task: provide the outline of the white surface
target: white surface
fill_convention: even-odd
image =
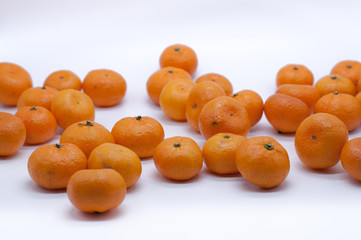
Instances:
[[[257,91],[264,100],[275,91],[275,76],[279,68],[288,63],[300,63],[310,67],[316,80],[329,73],[334,64],[341,60],[350,59],[361,60],[361,24],[361,1],[232,1],[228,0],[188,1],[139,0],[135,1],[50,1],[0,0],[0,62],[7,61],[17,63],[29,71],[33,78],[34,86],[41,86],[47,75],[56,70],[70,69],[83,78],[88,71],[99,68],[108,68],[121,73],[127,81],[128,87],[125,99],[117,107],[96,109],[96,121],[111,129],[117,120],[127,116],[146,115],[156,118],[164,125],[166,137],[180,135],[192,137],[201,147],[205,142],[201,136],[191,130],[186,123],[175,122],[164,116],[160,109],[149,100],[145,88],[148,77],[159,68],[158,59],[161,52],[166,46],[175,43],[183,43],[193,47],[199,58],[199,67],[194,77],[210,72],[220,73],[231,79],[235,91],[250,89]],[[100,215],[84,214],[74,208],[68,200],[65,191],[46,191],[32,182],[27,171],[27,160],[35,146],[24,146],[15,156],[0,159],[0,239],[107,239],[230,239],[234,237],[245,239],[359,239],[359,222],[361,211],[361,184],[351,179],[343,170],[340,164],[328,170],[317,172],[305,168],[295,154],[292,135],[279,135],[269,124],[263,115],[261,122],[251,129],[249,136],[269,135],[275,137],[288,151],[291,163],[290,175],[281,186],[270,190],[263,190],[250,184],[240,177],[221,177],[210,174],[204,167],[199,176],[189,182],[177,183],[166,181],[156,170],[151,159],[143,160],[143,171],[140,181],[129,191],[123,204],[116,210]],[[0,111],[15,113],[16,109],[0,105]],[[350,138],[360,136],[360,128],[350,133]],[[60,133],[50,143],[58,142]]]

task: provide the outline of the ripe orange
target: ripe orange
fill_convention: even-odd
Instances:
[[[30,106],[41,106],[45,108],[50,111],[51,109],[51,102],[52,100],[58,92],[59,91],[55,89],[50,87],[33,87],[35,88],[30,88],[24,91],[20,96],[17,103],[17,108],[19,109],[26,106],[32,107]]]
[[[61,70],[59,71],[54,72],[47,77],[44,83],[45,88],[46,87],[51,87],[56,89],[60,91],[68,89],[81,90],[82,86],[81,80],[80,79],[77,75],[70,71],[66,70]]]
[[[355,95],[356,93],[356,88],[352,81],[346,78],[339,75],[327,75],[316,82],[315,87],[319,92],[321,96],[325,95],[329,93],[332,93],[336,91],[340,93],[346,93],[351,95]]]
[[[341,157],[341,163],[346,172],[351,176],[359,181],[361,181],[361,137],[357,137],[357,138],[352,139],[345,144],[342,149],[340,159]]]
[[[232,95],[232,97],[240,102],[247,112],[247,113],[249,117],[251,127],[255,125],[259,122],[262,117],[263,113],[263,101],[260,95],[255,92],[251,90],[242,90]]]
[[[361,93],[359,93],[361,92],[357,93],[355,97],[357,101],[361,104]]]
[[[205,81],[211,81],[218,84],[225,92],[226,96],[231,96],[233,92],[233,87],[231,83],[227,78],[222,75],[215,73],[207,73],[209,74],[205,74],[199,77],[198,78],[195,82],[197,83],[201,83]]]
[[[288,64],[280,69],[276,76],[277,87],[284,84],[294,84],[313,85],[314,78],[312,73],[308,68],[303,65],[297,64]]]
[[[9,156],[13,154],[19,150],[24,144],[26,136],[26,131],[25,126],[19,118],[12,114],[4,112],[0,112],[0,156]]]
[[[348,60],[344,60],[346,61],[342,61],[338,62],[333,68],[332,67],[331,74],[336,74],[344,77],[350,80],[356,85],[359,79],[359,75],[361,71],[361,63],[358,61]]]

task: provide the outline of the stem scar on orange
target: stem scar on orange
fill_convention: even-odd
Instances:
[[[313,85],[314,78],[312,73],[308,68],[303,65],[297,64],[288,64],[280,69],[277,74],[276,80],[277,86],[278,88],[280,85],[287,84],[296,84]]]

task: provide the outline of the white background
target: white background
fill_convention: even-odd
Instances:
[[[41,86],[44,80],[51,72],[62,69],[72,70],[82,78],[91,70],[101,68],[113,69],[123,75],[128,85],[127,93],[121,104],[111,108],[96,108],[96,121],[111,129],[117,120],[128,116],[147,115],[155,118],[163,124],[166,137],[179,135],[192,137],[202,148],[205,140],[184,122],[176,122],[169,119],[148,98],[145,85],[149,76],[159,68],[159,55],[166,46],[175,43],[182,43],[190,46],[198,53],[199,67],[193,78],[214,71],[231,79],[235,91],[250,89],[257,91],[265,101],[275,90],[275,77],[278,70],[287,63],[300,63],[310,68],[316,80],[329,73],[334,64],[345,59],[361,60],[361,1],[235,1],[227,0],[187,1],[143,0],[125,1],[90,1],[0,0],[0,62],[15,62],[30,72],[35,86]],[[361,184],[348,176],[340,164],[325,171],[314,171],[304,167],[295,153],[293,143],[295,135],[280,135],[274,130],[263,115],[261,122],[250,130],[249,137],[263,135],[273,136],[288,150],[291,163],[290,174],[283,184],[271,190],[263,190],[247,182],[239,176],[222,177],[211,174],[204,167],[198,177],[188,182],[177,183],[166,180],[156,170],[151,158],[142,160],[143,172],[139,182],[129,190],[124,202],[118,209],[99,215],[85,214],[75,209],[68,200],[65,191],[47,191],[37,186],[30,178],[27,171],[27,159],[36,146],[25,146],[16,154],[8,158],[0,158],[0,239],[118,239],[254,239],[360,239],[359,235],[361,208]],[[15,113],[16,109],[0,105],[0,111]],[[350,138],[360,136],[360,127],[350,134]],[[50,143],[56,143],[60,137],[60,131]]]

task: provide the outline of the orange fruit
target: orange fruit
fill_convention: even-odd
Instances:
[[[348,131],[346,125],[339,119],[335,116],[327,113],[317,113],[305,119],[300,125],[296,132],[294,143],[297,155],[302,162],[309,167],[315,169],[323,169],[331,167],[338,163],[339,161],[342,148],[348,139]]]
[[[208,102],[203,108],[200,114],[199,121],[199,125],[200,131],[204,138],[207,139],[214,135],[214,134],[222,132],[238,134],[239,135],[247,136],[250,128],[250,124],[248,115],[245,109],[240,102],[230,97],[226,96],[220,96]]]
[[[205,104],[211,100],[219,96],[225,96],[225,92],[220,86],[215,83],[207,81],[208,82],[203,82],[195,85],[191,90],[188,97],[186,104],[186,118],[190,127],[199,132],[199,116],[202,109]]]
[[[32,179],[39,185],[45,188],[50,189],[59,189],[66,188],[70,177],[76,172],[87,167],[87,159],[83,152],[79,149],[76,145],[68,143],[58,144],[44,145],[39,147],[33,151],[28,160],[28,171]]]
[[[357,93],[355,97],[357,101],[361,104],[361,93],[359,93],[361,92]]]
[[[285,180],[289,172],[290,167],[290,163],[288,154],[284,147],[273,138],[265,136],[261,136],[257,137],[253,137],[245,140],[240,146],[236,155],[235,163],[239,171],[246,180],[258,186],[265,188],[271,188],[279,185]]]
[[[0,112],[0,156],[9,156],[13,154],[19,150],[24,144],[26,136],[26,131],[25,126],[19,118],[12,114],[4,112]]]
[[[316,82],[315,87],[319,92],[321,96],[325,95],[329,93],[332,93],[336,91],[340,93],[346,93],[351,95],[355,95],[356,93],[356,88],[352,81],[346,78],[339,75],[327,75]]]
[[[341,163],[346,172],[351,176],[359,181],[361,181],[361,137],[357,137],[357,138],[352,139],[345,144],[342,149],[340,159],[341,159]]]
[[[195,141],[190,138],[186,137],[178,137],[174,137],[168,138],[161,142],[156,148],[153,155],[154,162],[156,167],[161,174],[165,177],[172,180],[187,180],[192,178],[196,176],[200,171],[203,165],[202,151]]]
[[[230,133],[218,133],[209,138],[204,145],[202,150],[203,154],[204,162],[208,169],[218,174],[232,174],[239,173],[235,163],[236,154],[241,145],[246,139],[244,136],[234,134]]]
[[[310,111],[307,105],[302,101],[297,98],[282,94],[277,93],[270,96],[266,101],[264,105],[264,112],[267,119],[274,128],[280,132],[287,133],[291,133],[295,132],[301,122],[310,115]]]
[[[17,103],[17,108],[19,109],[26,106],[41,106],[45,108],[50,111],[51,109],[51,102],[52,100],[58,92],[59,91],[55,89],[50,87],[33,87],[35,88],[30,88],[24,91],[20,96]]]
[[[39,106],[34,106],[30,107],[26,106],[19,109],[15,115],[22,120],[25,126],[26,130],[26,135],[25,144],[38,144],[46,142],[54,138],[57,131],[57,124],[56,120],[54,116],[50,111],[43,107]]]
[[[149,117],[136,116],[138,117],[127,117],[120,120],[114,125],[111,132],[114,137],[116,143],[125,146],[133,151],[141,158],[151,157],[157,145],[164,140],[164,131],[162,126],[156,119]]]
[[[317,102],[314,109],[314,113],[324,112],[325,113],[329,113],[337,117],[345,123],[349,131],[351,131],[358,127],[361,123],[361,105],[354,96],[348,94],[335,92],[336,93],[330,93],[320,98]]]
[[[188,79],[178,79],[170,82],[165,85],[160,95],[160,106],[166,116],[178,121],[182,121],[186,120],[186,103],[190,92],[195,83]]]
[[[312,73],[308,68],[303,65],[297,64],[288,64],[280,69],[277,74],[276,79],[277,88],[278,86],[285,84],[294,84],[313,85],[314,78]]]
[[[93,149],[100,145],[104,143],[114,143],[114,138],[112,134],[105,127],[98,123],[86,120],[88,121],[83,121],[75,123],[66,128],[60,138],[60,143],[71,143],[77,145],[85,154],[88,158]]]
[[[21,94],[27,89],[32,87],[32,82],[31,77],[27,71],[21,67],[15,64],[11,63],[2,62],[0,65],[0,103],[10,106],[16,106],[18,100]]]
[[[251,127],[255,125],[259,122],[262,117],[263,113],[263,101],[260,95],[255,92],[251,90],[242,90],[232,95],[232,97],[240,102],[247,112],[250,122]]]
[[[51,87],[56,89],[60,91],[68,89],[81,90],[82,86],[82,84],[80,78],[75,74],[71,71],[65,70],[59,70],[61,71],[56,71],[52,73],[48,76],[44,82],[44,86],[47,87]]]
[[[122,176],[116,171],[112,169],[85,169],[77,172],[71,176],[67,188],[67,195],[73,206],[82,211],[100,213],[116,208],[123,202],[126,194],[126,185]]]
[[[359,79],[359,75],[361,71],[361,63],[358,61],[348,60],[344,60],[346,61],[342,61],[338,62],[333,68],[332,67],[331,74],[334,74],[342,76],[350,80],[356,85]]]
[[[211,81],[218,84],[225,92],[226,96],[228,96],[232,95],[233,91],[233,87],[231,83],[227,78],[222,75],[215,73],[207,73],[209,74],[205,74],[197,78],[196,83],[201,83],[205,81]]]
[[[196,54],[193,49],[185,45],[179,44],[176,44],[169,46],[161,53],[160,60],[159,59],[161,68],[168,67],[170,66],[183,69],[189,73],[191,75],[195,72],[198,64],[198,60]]]
[[[187,79],[192,80],[192,78],[187,71],[184,70],[179,68],[171,67],[164,67],[157,71],[152,74],[147,81],[146,88],[147,88],[147,92],[151,100],[158,105],[160,104],[159,101],[160,94],[164,86],[169,82],[176,79]]]
[[[88,159],[88,168],[92,169],[111,168],[115,170],[123,177],[127,187],[134,185],[140,177],[142,170],[142,166],[139,158],[137,154],[131,150],[123,146],[117,144],[109,143],[105,143],[96,147],[91,153]]]
[[[93,121],[95,117],[95,112],[94,105],[91,99],[85,94],[79,91],[71,89],[59,91],[53,99],[51,103],[51,111],[54,115],[56,119],[58,124],[61,128],[65,129],[72,124],[80,121],[89,120]]]
[[[86,76],[83,81],[83,91],[93,100],[94,104],[98,106],[105,107],[113,106],[119,103],[123,98],[125,94],[126,90],[126,82],[122,76],[116,72],[110,70],[100,69],[98,70],[94,70],[89,72]]]

